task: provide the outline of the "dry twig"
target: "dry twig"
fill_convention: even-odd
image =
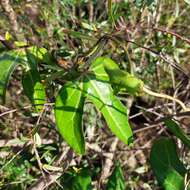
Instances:
[[[55,164],[56,166],[61,164],[62,162],[64,163],[62,171],[57,171],[47,174],[45,178],[44,177],[40,177],[38,181],[33,184],[28,190],[43,190],[47,188],[58,179],[69,166],[70,163],[73,157],[73,151],[69,148],[67,148],[58,158]]]
[[[0,2],[2,7],[4,10],[8,18],[10,23],[10,27],[12,28],[13,33],[18,40],[20,37],[20,27],[17,21],[17,16],[11,5],[9,0],[1,0]]]
[[[113,161],[115,152],[118,142],[119,141],[117,137],[113,140],[113,141],[110,147],[110,153],[105,154],[107,155],[107,156],[105,160],[105,163],[102,169],[100,180],[100,183],[104,183],[107,178],[109,177],[111,168],[113,165]]]

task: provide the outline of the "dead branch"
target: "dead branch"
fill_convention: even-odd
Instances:
[[[115,138],[112,143],[110,147],[110,151],[109,149],[110,152],[106,154],[107,156],[105,160],[104,166],[103,166],[101,174],[100,181],[102,183],[104,183],[107,178],[108,178],[110,174],[111,168],[113,165],[113,161],[117,145],[119,140],[117,139],[119,138]]]
[[[3,139],[1,140],[0,141],[0,148],[5,147],[20,147],[24,146],[24,145],[26,142],[19,139],[6,139],[8,140]],[[53,143],[53,140],[49,139],[42,139],[41,143],[44,144],[49,144]],[[29,145],[33,142],[29,141],[28,144]]]
[[[20,29],[19,25],[17,21],[17,16],[11,5],[9,0],[1,0],[0,2],[2,7],[6,14],[9,20],[11,29],[12,29],[13,33],[18,40],[20,37]]]
[[[56,166],[62,164],[60,163],[64,163],[62,167],[62,171],[57,171],[50,173],[45,176],[45,179],[43,176],[39,178],[39,180],[32,185],[32,186],[27,189],[30,190],[43,190],[45,189],[57,180],[69,166],[71,161],[73,157],[73,153],[72,149],[70,149],[69,147],[60,155],[55,163]]]

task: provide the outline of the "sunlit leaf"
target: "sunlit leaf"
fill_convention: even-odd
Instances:
[[[46,97],[45,89],[45,85],[41,83],[41,80],[40,75],[38,71],[38,64],[39,64],[41,60],[42,62],[44,57],[47,52],[46,49],[42,48],[30,47],[32,48],[30,48],[26,50],[27,64],[29,69],[23,74],[22,81],[24,92],[25,94],[35,106],[36,111],[39,112],[43,109]]]
[[[34,91],[33,98],[34,104],[37,111],[38,112],[42,111],[44,107],[46,94],[45,93],[45,89],[43,84],[39,82],[37,82],[34,87]]]
[[[3,103],[5,102],[5,98],[7,85],[9,81],[10,77],[16,66],[21,65],[26,66],[28,63],[26,51],[35,56],[39,59],[42,60],[44,55],[47,53],[47,50],[43,48],[31,47],[30,48],[24,49],[14,50],[8,51],[4,53],[0,54],[0,71],[1,69],[0,78],[0,102]]]
[[[184,190],[185,185],[184,182],[184,177],[187,171],[180,160],[177,153],[176,148],[175,142],[171,139],[164,137],[163,137],[155,141],[151,150],[150,159],[151,166],[156,176],[159,183],[167,190]]]
[[[40,60],[42,60],[43,62],[45,55],[46,57],[47,51],[48,50],[42,47],[39,48],[35,46],[32,47],[28,48],[27,47],[28,52],[29,52],[34,55],[34,56]]]
[[[83,91],[83,85],[81,82],[80,84],[72,82],[68,83],[62,87],[57,97],[56,96],[55,111],[55,115],[57,127],[60,133],[65,140],[76,152],[80,154],[84,154],[85,152],[85,146],[83,133],[82,126],[82,118],[84,101],[83,94],[82,89]]]
[[[130,94],[134,95],[140,93],[142,90],[143,85],[143,81],[142,81],[134,76],[125,71],[121,70],[115,62],[109,58],[105,57],[103,58],[102,59],[102,64],[104,64],[104,66],[105,70],[109,76],[110,80],[110,81],[113,85],[117,85],[119,88],[123,88]]]
[[[7,31],[6,30],[5,36],[5,40],[9,41],[10,40],[12,39],[12,35]]]
[[[96,27],[94,26],[96,25],[89,24],[85,22],[82,22],[81,24],[83,28],[94,31],[97,31]]]
[[[109,78],[107,74],[104,69],[104,67],[102,63],[103,58],[99,58],[95,60],[91,66],[91,69],[92,73],[87,75],[84,81],[85,85],[85,90],[87,94],[87,96],[95,105],[101,112],[103,115],[108,125],[108,126],[117,137],[125,143],[129,145],[132,141],[133,137],[131,129],[129,124],[128,121],[127,111],[125,107],[118,99],[114,94],[111,86],[109,83]]]
[[[11,51],[4,53],[0,55],[0,72],[0,102],[3,103],[5,102],[5,98],[7,85],[9,81],[10,77],[12,73],[16,67],[16,66],[25,64],[26,59],[25,54],[23,51]]]
[[[23,47],[28,45],[27,42],[21,41],[14,41],[14,45],[17,47]]]

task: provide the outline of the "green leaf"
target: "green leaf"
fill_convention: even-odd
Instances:
[[[27,42],[21,41],[14,41],[14,45],[17,47],[23,47],[28,45]]]
[[[38,72],[39,71],[34,70],[30,70],[26,72],[23,75],[22,79],[22,83],[25,95],[29,98],[32,103],[34,103],[34,88],[37,82],[40,82],[40,76]]]
[[[92,64],[90,70],[91,68],[92,73],[89,73],[84,80],[85,86],[85,90],[87,94],[87,96],[95,105],[101,112],[103,115],[109,127],[116,136],[125,143],[128,144],[132,143],[133,138],[132,131],[128,122],[128,118],[127,111],[125,107],[118,99],[114,94],[111,86],[109,83],[109,78],[107,74],[104,69],[104,67],[102,63],[103,58],[97,58]]]
[[[125,180],[124,178],[122,169],[119,163],[117,163],[114,170],[112,174],[109,178],[106,188],[106,190],[125,190],[126,188]]]
[[[29,70],[28,72],[24,73],[22,79],[22,83],[25,95],[29,98],[33,105],[34,103],[35,107],[35,108],[37,112],[41,112],[43,108],[46,101],[46,96],[44,83],[43,85],[41,82],[39,73],[35,70]]]
[[[113,12],[112,7],[112,2],[113,4],[112,0],[108,0],[108,12],[109,18],[112,24],[116,24],[114,22]]]
[[[47,52],[46,49],[42,48],[30,47],[32,48],[30,48],[26,50],[27,62],[29,69],[28,71],[23,74],[22,83],[25,94],[35,106],[35,108],[37,112],[41,112],[43,108],[44,103],[46,98],[45,87],[41,82],[40,74],[38,71],[38,65],[42,60],[43,62],[43,58]]]
[[[11,75],[15,68],[20,64],[20,65],[25,64],[25,55],[23,51],[11,51],[4,53],[0,55],[0,89],[0,103],[5,103],[5,98],[7,85],[9,81]]]
[[[13,38],[11,34],[10,35],[9,31],[6,31],[5,36],[5,40],[9,41],[10,40]]]
[[[167,171],[167,175],[164,181],[163,186],[166,190],[184,190],[184,178],[175,170],[169,168]]]
[[[171,139],[164,137],[163,137],[154,142],[150,155],[150,160],[151,166],[154,172],[159,183],[167,190],[184,190],[184,177],[187,171],[186,170],[182,163],[179,159],[176,149],[176,147],[175,142]]]
[[[91,177],[87,168],[85,168],[81,169],[78,173],[75,173],[75,171],[69,172],[71,173],[66,173],[63,177],[62,181],[63,181],[61,185],[63,185],[64,189],[67,190],[92,190],[92,184],[91,186],[92,180],[91,182]]]
[[[189,148],[190,148],[190,139],[185,133],[182,129],[174,120],[170,119],[165,119],[164,122],[167,128],[177,137]]]
[[[37,112],[41,112],[42,111],[44,107],[46,94],[45,93],[45,89],[43,84],[39,82],[37,82],[34,87],[34,91],[33,98],[34,104],[37,111]]]
[[[73,190],[92,190],[91,182],[91,178],[87,169],[83,169],[83,170],[79,172],[79,173],[74,179],[72,185],[73,186]]]
[[[44,58],[47,62],[46,57],[47,59],[46,55],[48,54],[47,49],[43,48],[35,47],[37,46],[33,46],[31,47],[30,47],[26,49],[27,57],[29,56],[27,55],[34,55],[32,56],[36,58],[34,59],[38,59],[38,61],[44,61]]]
[[[115,85],[120,88],[125,88],[125,89],[129,94],[133,95],[138,94],[141,92],[142,92],[143,83],[144,82],[139,79],[125,71],[121,70],[115,62],[109,58],[104,57],[103,59],[102,57],[102,64],[104,64],[105,71],[106,71],[109,76],[110,80],[110,82],[114,85]]]
[[[41,60],[43,60],[43,58],[46,54],[47,52],[48,51],[44,48],[31,47],[26,49],[13,50],[5,52],[0,55],[0,71],[1,69],[0,78],[0,103],[5,103],[5,98],[7,85],[9,81],[10,77],[16,66],[21,65],[25,65],[26,67],[27,61],[27,57],[26,52],[29,52],[38,59]]]
[[[26,95],[35,107],[36,111],[37,112],[41,112],[43,108],[46,101],[46,96],[44,83],[43,85],[40,81],[40,77],[38,73],[33,70],[31,70],[29,71],[23,75],[22,79],[22,83],[25,95]]]
[[[80,84],[72,82],[68,82],[65,86],[62,87],[57,97],[56,96],[55,111],[55,115],[57,127],[59,131],[62,136],[66,141],[76,152],[80,154],[84,154],[85,152],[85,145],[83,133],[82,128],[82,118],[84,101],[83,92],[83,85],[81,82]]]

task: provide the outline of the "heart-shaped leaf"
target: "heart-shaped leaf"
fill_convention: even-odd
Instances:
[[[67,84],[62,87],[57,97],[56,96],[55,111],[55,115],[57,127],[59,131],[62,136],[66,141],[76,152],[80,154],[84,154],[85,152],[85,145],[82,127],[82,118],[84,101],[83,92],[83,84],[81,83],[68,82]]]

